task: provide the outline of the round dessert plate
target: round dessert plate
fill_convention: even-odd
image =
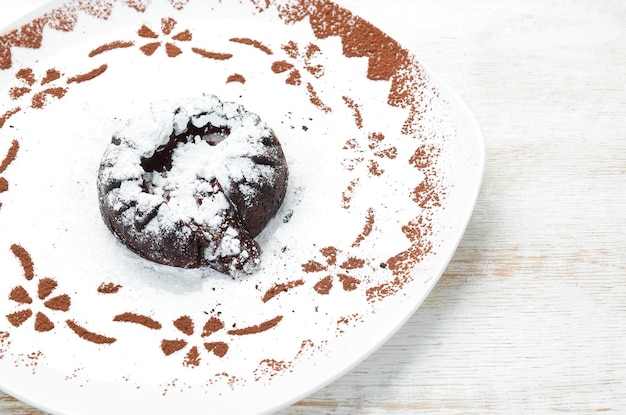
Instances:
[[[331,2],[320,0],[241,0],[78,0],[50,3],[0,33],[0,298],[0,389],[52,414],[268,413],[290,405],[341,376],[382,345],[422,303],[449,262],[470,218],[482,179],[484,151],[481,133],[468,109],[453,92],[409,52],[374,26]],[[257,238],[262,250],[260,269],[250,276],[229,277],[210,270],[185,270],[156,265],[131,253],[110,233],[100,217],[96,181],[100,160],[113,133],[156,101],[191,98],[212,93],[224,101],[235,101],[267,122],[281,142],[289,167],[288,191],[281,209]]]

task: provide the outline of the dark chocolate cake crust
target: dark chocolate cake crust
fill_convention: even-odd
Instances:
[[[260,247],[254,239],[275,215],[285,196],[288,176],[287,163],[278,139],[259,117],[235,103],[221,102],[216,96],[207,95],[185,101],[155,103],[149,112],[134,118],[114,136],[101,161],[98,177],[98,192],[101,214],[108,228],[132,251],[144,258],[161,264],[185,268],[209,267],[226,274],[251,273],[260,262]]]

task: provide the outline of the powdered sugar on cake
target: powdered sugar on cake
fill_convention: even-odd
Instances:
[[[273,159],[280,159],[282,154],[271,146],[273,133],[257,115],[250,113],[237,103],[223,103],[213,95],[204,96],[171,102],[165,101],[154,103],[149,111],[130,120],[113,138],[102,159],[99,182],[102,203],[112,210],[126,229],[123,233],[110,224],[111,229],[123,240],[128,236],[147,244],[168,234],[179,234],[181,250],[187,250],[182,241],[193,240],[200,244],[204,260],[210,263],[229,257],[227,274],[240,270],[249,273],[258,263],[258,245],[251,243],[250,230],[242,227],[239,211],[245,208],[252,208],[264,187],[249,185],[257,183],[272,183],[277,179]],[[162,263],[170,264],[165,258]]]

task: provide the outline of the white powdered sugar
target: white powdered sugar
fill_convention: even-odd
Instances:
[[[273,134],[257,115],[247,112],[241,105],[234,103],[223,103],[212,94],[199,97],[174,102],[163,101],[152,104],[150,111],[133,118],[114,136],[103,157],[99,177],[100,194],[103,213],[110,210],[126,231],[120,232],[112,229],[119,237],[121,232],[144,243],[162,237],[164,233],[179,233],[182,239],[201,233],[204,246],[204,259],[209,262],[240,255],[243,262],[251,259],[256,263],[253,252],[243,248],[241,225],[232,210],[237,203],[251,207],[261,190],[249,183],[272,183],[276,178],[274,167],[263,162],[281,156],[267,141]],[[238,202],[231,201],[233,192],[244,199]],[[241,267],[241,263],[234,261],[235,266]]]

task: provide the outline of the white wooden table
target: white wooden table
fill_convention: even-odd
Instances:
[[[475,0],[336,0],[341,5],[366,18],[408,48],[445,79],[465,100],[483,128],[488,153],[483,187],[472,219],[455,257],[432,294],[410,320],[387,344],[346,376],[280,414],[361,414],[454,413],[473,414],[626,413],[626,3],[622,1],[558,0]],[[0,413],[25,415],[41,413],[0,392]],[[0,26],[14,14],[42,0],[1,0]]]

